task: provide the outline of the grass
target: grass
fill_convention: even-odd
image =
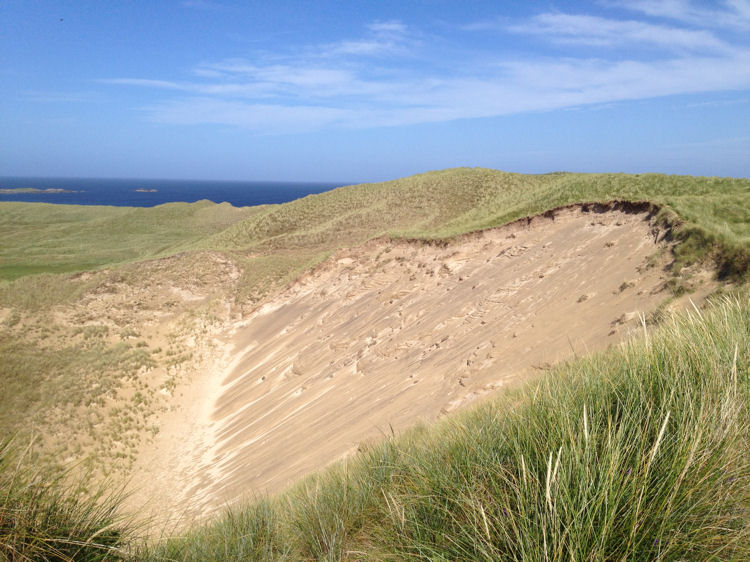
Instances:
[[[0,280],[11,280],[34,273],[56,273],[86,271],[100,267],[176,253],[208,236],[223,230],[233,223],[258,213],[263,207],[236,208],[226,203],[214,204],[208,200],[195,203],[173,203],[147,208],[61,205],[34,203],[0,202],[0,237],[3,241],[0,251]]]
[[[27,465],[22,458],[29,453],[29,449],[19,450],[17,443],[5,439],[0,445],[0,556],[9,561],[92,561],[123,558],[125,553],[117,548],[125,545],[130,538],[126,533],[133,528],[115,512],[122,499],[120,495],[101,492],[87,496],[81,495],[76,486],[60,476],[51,478],[48,474],[37,472],[30,474],[20,467]]]
[[[223,310],[223,300],[231,298],[233,265],[214,254],[193,252],[172,257],[124,265],[112,270],[71,277],[48,274],[25,277],[0,289],[0,377],[5,392],[0,393],[0,435],[17,434],[25,439],[37,435],[50,463],[61,466],[83,462],[105,475],[129,469],[137,445],[148,436],[144,428],[152,428],[156,414],[169,406],[168,397],[158,391],[172,391],[190,372],[191,354],[200,354],[201,345],[187,344],[191,337],[202,338],[201,343],[211,343],[205,332],[217,321],[214,310]],[[175,294],[175,290],[207,297],[184,302]]]
[[[79,457],[84,444],[96,448],[96,455],[106,459],[105,451],[112,451],[116,448],[112,443],[133,440],[139,426],[146,425],[151,412],[147,404],[131,404],[133,422],[127,427],[122,427],[122,417],[106,416],[107,411],[125,380],[134,378],[138,372],[155,365],[150,348],[126,341],[109,342],[109,327],[100,324],[83,326],[71,332],[56,324],[25,321],[18,321],[25,325],[23,338],[11,336],[10,330],[0,331],[0,354],[3,358],[0,370],[3,382],[3,392],[0,398],[0,427],[3,435],[17,434],[25,439],[38,434],[38,445],[46,450],[49,464],[63,466],[70,457]],[[109,463],[109,470],[115,467]]]
[[[704,311],[682,315],[618,349],[558,367],[540,382],[430,428],[420,428],[378,444],[349,462],[308,478],[284,495],[227,511],[214,521],[194,528],[138,555],[155,560],[295,559],[453,560],[746,560],[750,555],[750,441],[746,430],[750,423],[750,309],[747,298],[726,298]]]

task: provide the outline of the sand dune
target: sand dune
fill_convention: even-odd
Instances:
[[[142,454],[135,469],[136,499],[150,498],[150,510],[183,514],[186,520],[248,495],[277,491],[307,473],[355,451],[363,442],[451,412],[508,385],[536,375],[558,360],[603,348],[619,339],[664,300],[666,245],[650,218],[647,206],[577,206],[467,236],[447,244],[377,240],[362,247],[340,252],[226,331],[225,351],[183,395],[180,409],[164,419],[160,435]]]

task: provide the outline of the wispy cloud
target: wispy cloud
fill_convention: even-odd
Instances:
[[[283,91],[293,88],[300,87],[312,89],[331,88],[336,88],[342,85],[350,85],[357,80],[351,71],[341,68],[321,66],[309,66],[298,62],[294,64],[256,64],[239,59],[233,59],[214,63],[201,64],[195,71],[196,75],[225,79],[236,84],[240,81],[248,81],[252,84],[259,85],[264,85]]]
[[[691,108],[718,107],[724,107],[737,105],[742,104],[750,104],[750,98],[746,97],[741,97],[739,98],[723,99],[692,103],[687,104],[686,107]]]
[[[520,33],[535,34],[548,40],[567,43],[608,47],[619,47],[624,45],[639,46],[653,46],[670,50],[718,50],[727,48],[726,44],[709,31],[677,28],[630,20],[624,21],[586,15],[574,15],[559,13],[543,13],[524,23],[508,26],[508,30]]]
[[[520,34],[538,43],[523,56],[504,55],[502,50],[476,48],[469,57],[462,51],[460,56],[432,48],[428,41],[415,41],[418,31],[398,21],[375,22],[366,27],[360,37],[321,45],[302,45],[288,51],[199,63],[183,81],[125,77],[106,80],[111,85],[145,88],[162,91],[161,99],[141,109],[150,120],[175,124],[221,124],[247,128],[262,134],[286,133],[334,128],[357,128],[403,125],[603,104],[670,95],[750,89],[750,49],[745,41],[732,43],[712,29],[631,19],[619,20],[583,14],[546,13],[510,23],[504,20],[496,32],[505,34],[508,45]],[[636,58],[629,53],[643,49],[647,44],[651,56]],[[553,43],[556,50],[541,47]]]
[[[343,41],[322,46],[322,53],[328,56],[353,55],[359,55],[376,56],[400,52],[404,52],[410,39],[407,26],[399,21],[389,21],[387,22],[376,22],[369,25],[367,35],[360,39]]]
[[[315,130],[346,122],[354,117],[351,111],[344,108],[300,105],[296,106],[265,104],[201,97],[192,97],[183,99],[167,101],[148,108],[153,121],[162,123],[186,125],[211,124],[237,126],[261,132],[272,132],[279,134]]]
[[[188,84],[181,84],[173,81],[149,79],[131,78],[116,78],[114,79],[104,79],[98,80],[98,82],[116,85],[140,86],[154,88],[180,90],[188,90],[192,87]]]
[[[402,125],[512,114],[671,95],[743,88],[750,88],[750,72],[736,73],[738,66],[750,71],[750,56],[717,62],[714,58],[691,59],[650,63],[626,61],[614,65],[602,60],[552,62],[507,62],[499,64],[493,76],[482,78],[458,78],[427,86],[418,81],[379,84],[380,93],[365,97],[361,102],[344,102],[336,97],[313,104],[258,103],[254,100],[220,99],[204,97],[172,100],[151,106],[147,110],[154,121],[179,124],[218,123],[249,128],[264,133],[283,133],[333,127],[351,128]],[[347,92],[350,98],[361,93],[355,89]]]
[[[280,97],[306,99],[323,99],[344,96],[366,96],[382,92],[388,87],[384,83],[362,79],[353,71],[328,67],[320,67],[312,68],[300,63],[283,65],[255,65],[237,59],[215,63],[199,65],[193,72],[196,76],[213,79],[207,82],[189,81],[176,81],[130,78],[103,79],[98,82],[116,85],[137,86],[163,90],[176,90],[204,96],[219,96],[231,98],[265,98]]]
[[[750,30],[750,0],[725,0],[720,6],[708,7],[690,0],[625,0],[611,3],[625,9],[639,12],[654,17],[659,17],[708,28],[725,28],[739,30]]]

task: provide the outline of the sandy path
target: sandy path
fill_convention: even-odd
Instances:
[[[139,460],[134,481],[140,491],[134,498],[153,500],[145,509],[183,514],[183,519],[205,514],[244,495],[275,492],[301,476],[355,451],[360,443],[455,410],[501,387],[529,377],[560,359],[597,350],[622,339],[628,327],[639,323],[638,313],[648,314],[665,298],[663,262],[651,268],[646,263],[662,246],[646,213],[572,207],[551,215],[468,236],[448,245],[378,241],[336,256],[282,293],[233,328],[224,352],[184,394],[181,408],[166,418],[154,444]]]

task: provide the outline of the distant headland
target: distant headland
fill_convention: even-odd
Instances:
[[[43,189],[28,187],[26,188],[11,188],[13,189],[0,188],[0,194],[11,194],[34,193],[45,193],[49,194],[60,193],[79,193],[82,191],[71,190],[59,188],[47,188]]]

